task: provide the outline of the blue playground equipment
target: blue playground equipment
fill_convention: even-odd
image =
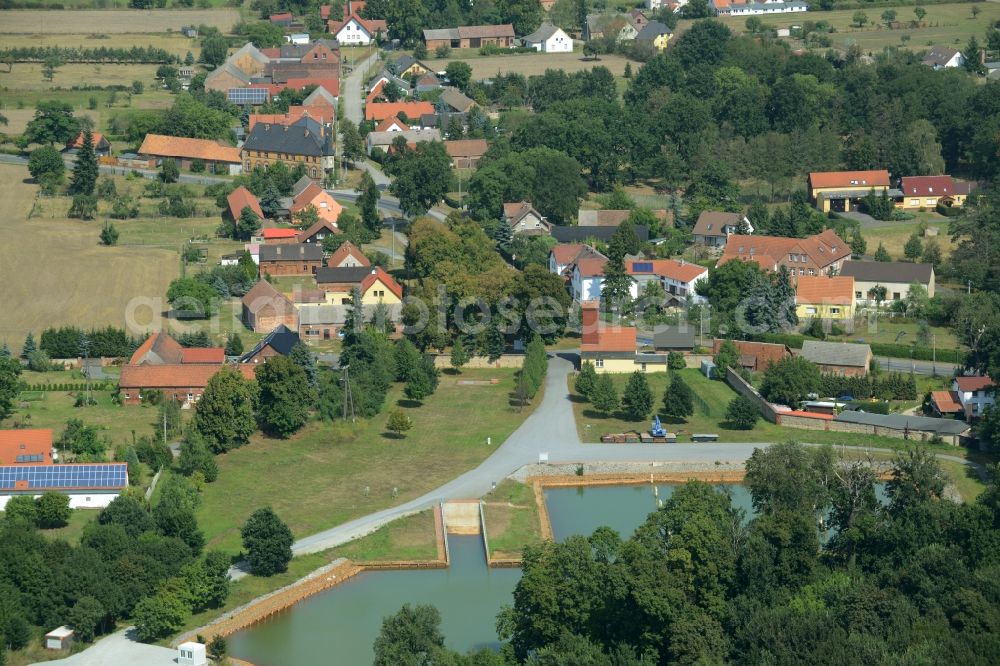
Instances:
[[[658,416],[659,415],[655,416],[651,427],[650,434],[654,437],[666,437],[666,432],[662,426]]]

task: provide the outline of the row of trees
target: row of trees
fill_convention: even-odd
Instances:
[[[495,25],[511,23],[517,35],[526,35],[536,30],[541,23],[544,15],[539,0],[499,0],[493,3],[479,4],[467,4],[438,0],[423,2],[416,0],[372,0],[362,11],[363,18],[383,19],[387,22],[390,39],[398,39],[406,45],[412,45],[422,42],[423,30],[427,29],[486,24]]]
[[[97,47],[89,48],[83,47],[34,46],[0,49],[0,62],[43,62],[53,59],[67,63],[153,64],[181,62],[178,58],[164,49],[150,46],[114,47]]]

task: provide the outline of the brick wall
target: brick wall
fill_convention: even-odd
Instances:
[[[477,356],[472,357],[463,367],[466,368],[487,369],[492,368],[522,368],[524,361],[524,354],[505,354],[491,364],[487,357]],[[450,359],[450,355],[446,354],[433,355],[435,367],[440,369],[451,368]]]

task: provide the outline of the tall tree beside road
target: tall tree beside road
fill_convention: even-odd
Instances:
[[[79,120],[73,116],[73,107],[69,103],[57,100],[38,101],[33,118],[28,123],[19,141],[19,145],[25,147],[31,144],[64,145],[79,133]]]
[[[271,435],[286,438],[301,428],[307,422],[310,406],[315,403],[316,398],[303,368],[288,357],[278,355],[256,369],[257,382],[260,387],[258,420],[263,430]]]
[[[43,192],[54,193],[56,187],[63,183],[65,172],[65,165],[61,155],[58,150],[51,146],[44,146],[31,151],[28,162],[28,170],[31,175],[41,186]]]
[[[93,195],[99,173],[98,162],[94,147],[93,134],[89,128],[83,131],[83,143],[77,154],[69,189],[70,194]]]
[[[365,143],[356,125],[348,120],[341,123],[342,141],[342,154],[344,159],[353,162],[363,158],[365,154]]]
[[[293,535],[287,525],[278,517],[269,506],[257,510],[251,515],[241,529],[243,545],[246,550],[252,573],[257,576],[267,577],[286,571],[292,556]]]
[[[390,186],[390,190],[400,201],[400,205],[404,212],[411,216],[422,215],[442,200],[449,190],[451,179],[451,160],[440,141],[418,143],[415,149],[403,152],[395,166],[395,178]]]
[[[381,216],[378,211],[378,204],[381,194],[370,172],[364,171],[358,189],[359,195],[357,202],[364,225],[371,239],[377,239],[381,233],[383,224]]]

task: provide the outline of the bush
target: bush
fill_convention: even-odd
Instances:
[[[962,215],[964,211],[962,208],[954,206],[945,206],[938,202],[935,209],[937,213],[947,217],[956,217]]]
[[[725,418],[729,428],[740,430],[752,430],[760,416],[760,412],[753,400],[742,395],[738,395],[728,405]]]
[[[668,353],[667,361],[667,365],[670,370],[677,370],[686,368],[686,362],[682,353],[672,351]]]

